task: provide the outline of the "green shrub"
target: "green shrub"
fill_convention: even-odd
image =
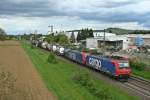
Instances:
[[[138,60],[130,60],[130,64],[131,68],[133,68],[140,71],[146,70],[145,69],[146,64]]]
[[[89,52],[89,49],[88,48],[84,48],[84,52]]]
[[[95,49],[84,48],[80,51],[88,52],[86,53],[98,54],[97,50]]]
[[[95,93],[97,90],[95,85],[90,85],[86,87],[90,93],[92,93],[93,95],[97,94]]]
[[[1,34],[0,35],[0,41],[5,41],[6,40],[6,36]]]
[[[50,52],[50,53],[47,60],[48,60],[49,63],[57,63],[57,60],[54,54]]]
[[[94,54],[98,54],[97,50],[95,49],[94,49],[90,51],[92,52],[90,53]]]
[[[73,77],[74,80],[82,85],[87,86],[91,85],[92,84],[92,80],[89,74],[85,72],[84,73],[82,72],[78,72],[80,73],[75,73],[75,75]]]
[[[95,95],[103,100],[111,100],[112,98],[112,96],[111,96],[108,88],[105,88],[101,90],[97,90],[95,93]]]
[[[31,46],[31,49],[33,49],[35,48],[35,46],[31,44],[30,48]]]
[[[93,95],[102,99],[103,100],[109,100],[107,99],[111,100],[112,98],[111,99],[112,96],[110,94],[108,89],[106,88],[98,88],[95,83],[95,80],[91,77],[89,73],[85,72],[84,73],[82,72],[77,72],[79,73],[75,73],[74,77],[73,75],[73,80],[79,84],[83,86]]]

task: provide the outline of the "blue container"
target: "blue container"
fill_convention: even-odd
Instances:
[[[138,46],[142,46],[144,43],[144,39],[141,37],[136,37],[135,40],[135,45]]]
[[[68,52],[68,58],[76,62],[81,63],[82,63],[82,55],[79,51],[73,50],[72,50]]]
[[[95,69],[100,70],[100,71],[105,72],[112,75],[115,75],[115,67],[111,60],[106,58],[93,56],[91,55],[92,56],[87,56],[86,59],[86,65],[87,65]]]

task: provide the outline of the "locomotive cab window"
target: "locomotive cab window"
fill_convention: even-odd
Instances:
[[[125,63],[119,63],[119,67],[120,69],[125,68],[129,68],[129,63],[127,62]]]

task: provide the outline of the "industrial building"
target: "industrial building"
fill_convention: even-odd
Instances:
[[[138,37],[142,38],[144,42],[143,41],[143,45],[150,46],[150,34],[135,34],[121,35],[117,35],[113,33],[104,32],[104,30],[93,30],[93,36],[95,37],[89,38],[85,39],[87,40],[83,40],[81,41],[85,41],[86,48],[102,48],[106,47],[104,48],[109,49],[113,48],[121,50],[136,49],[137,47],[136,43],[134,42],[136,42],[136,38]],[[71,37],[69,36],[72,32],[75,33],[75,38],[76,38],[78,33],[82,31],[80,30],[74,30],[70,31],[66,31],[69,35],[67,36]]]
[[[129,41],[127,37],[126,36],[116,35],[112,33],[105,33],[104,35],[104,32],[102,32],[94,34],[94,37],[92,38],[87,38],[86,41],[86,47],[89,48],[102,48],[104,47],[108,49],[114,48],[118,49],[122,49],[124,50],[128,48]]]
[[[148,46],[150,46],[150,34],[134,34],[122,35],[118,35],[111,33],[105,33],[104,35],[104,32],[97,32],[99,33],[94,33],[93,32],[94,36],[93,38],[87,38],[86,41],[86,47],[89,48],[101,48],[105,47],[106,49],[109,48],[107,49],[112,48],[114,48],[123,50],[132,49],[132,48],[135,49],[137,45],[136,46],[136,42],[135,44],[137,38],[139,37],[143,39],[143,45]]]

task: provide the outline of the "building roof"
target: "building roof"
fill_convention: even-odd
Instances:
[[[126,37],[133,38],[137,37],[146,38],[150,38],[150,34],[130,34],[125,36],[128,36]]]
[[[115,36],[106,36],[105,39],[107,41],[118,41],[127,39],[127,37],[114,35]],[[100,40],[104,40],[104,36],[100,37],[88,38],[86,39],[93,39]]]
[[[70,30],[65,32],[78,32],[82,31],[82,29],[80,30]],[[104,30],[93,30],[93,32],[104,32]]]
[[[95,32],[93,33],[94,37],[104,37],[104,33],[105,35],[106,36],[116,36],[116,34],[112,33],[104,32],[106,33],[102,32]]]

